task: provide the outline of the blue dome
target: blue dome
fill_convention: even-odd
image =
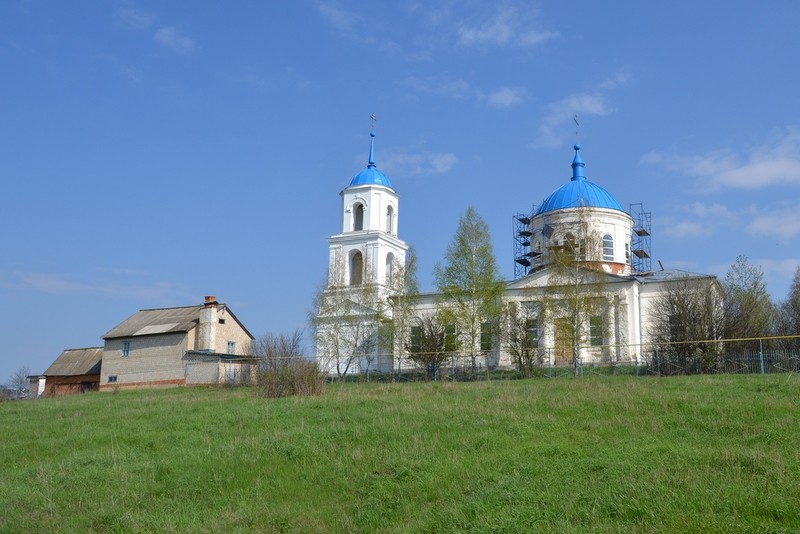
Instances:
[[[580,145],[576,144],[574,148],[576,152],[572,165],[573,175],[570,181],[556,190],[546,198],[536,211],[535,216],[548,212],[561,209],[583,207],[596,207],[624,211],[615,198],[603,188],[587,180],[583,173],[584,164],[579,156]]]
[[[354,176],[349,185],[349,186],[372,185],[381,185],[393,189],[390,181],[384,174],[377,170],[374,159],[374,144],[375,132],[370,132],[371,137],[369,159],[367,168]]]

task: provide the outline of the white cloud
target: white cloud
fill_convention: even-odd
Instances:
[[[122,296],[151,301],[164,298],[179,289],[175,284],[163,282],[154,282],[150,284],[131,284],[115,281],[100,281],[94,280],[90,283],[72,280],[57,274],[33,272],[22,272],[4,273],[0,272],[0,287],[21,290],[28,290],[40,293],[53,294],[80,294]],[[147,274],[139,271],[111,270],[99,270],[115,276],[128,277],[134,275],[138,277]]]
[[[699,222],[682,220],[675,222],[671,222],[667,219],[665,226],[665,234],[669,236],[680,238],[687,237],[695,237],[703,235],[708,235],[709,231],[707,226]]]
[[[506,9],[501,11],[489,20],[485,21],[480,27],[463,27],[459,28],[459,42],[466,45],[485,44],[495,44],[502,45],[507,44],[514,34],[511,24],[512,14],[510,10]]]
[[[35,273],[23,273],[19,282],[22,287],[45,293],[68,293],[81,292],[90,289],[88,285],[81,283],[67,280],[51,274]]]
[[[574,127],[574,119],[577,114],[579,122],[581,117],[592,116],[603,116],[611,114],[613,110],[608,101],[607,93],[628,83],[631,77],[627,71],[620,71],[613,76],[597,84],[597,90],[574,93],[548,105],[544,116],[539,126],[537,135],[531,146],[539,148],[550,148],[560,146],[565,138],[565,134]]]
[[[560,146],[565,136],[567,124],[572,122],[576,114],[580,117],[591,116],[603,116],[612,113],[604,94],[596,92],[594,93],[579,93],[570,95],[559,101],[548,105],[546,114],[539,128],[538,134],[533,144],[536,147],[555,147]]]
[[[787,258],[778,260],[770,259],[762,259],[757,261],[756,264],[760,265],[765,274],[774,274],[791,279],[798,268],[800,268],[800,258]]]
[[[156,43],[163,47],[178,53],[190,53],[195,51],[198,47],[195,41],[189,37],[182,34],[174,27],[170,26],[166,26],[158,29],[153,36]]]
[[[604,81],[599,84],[600,89],[606,90],[610,90],[627,84],[631,77],[630,73],[626,71],[621,71],[612,77]]]
[[[494,107],[505,108],[512,107],[523,102],[525,91],[521,88],[516,88],[504,87],[497,90],[488,95],[487,100],[489,104]]]
[[[320,2],[318,6],[319,11],[325,21],[330,25],[339,31],[348,32],[353,30],[357,25],[359,21],[358,15],[352,12],[347,11],[334,6],[330,3]]]
[[[387,174],[394,174],[412,176],[445,174],[453,168],[458,162],[458,158],[453,153],[443,153],[425,152],[413,153],[401,151],[388,152],[382,159],[382,167],[391,171]]]
[[[500,46],[511,45],[523,47],[531,47],[559,37],[559,33],[555,31],[528,30],[524,26],[530,24],[530,16],[524,16],[525,10],[506,6],[502,8],[491,16],[486,18],[482,24],[472,26],[465,24],[460,25],[457,31],[459,43],[466,46],[485,45],[495,45]]]
[[[560,33],[556,31],[530,31],[519,36],[518,44],[523,47],[534,46],[550,40],[557,39],[560,35]]]
[[[413,90],[417,91],[451,98],[462,99],[473,98],[478,94],[466,80],[450,78],[447,74],[423,78],[414,77],[406,79],[405,84]]]
[[[114,18],[120,24],[132,29],[144,30],[150,28],[154,23],[156,19],[155,15],[149,12],[130,8],[120,10],[115,13]]]
[[[746,230],[749,234],[757,236],[770,236],[783,239],[790,239],[796,236],[800,235],[800,214],[796,207],[792,207],[779,210],[774,209],[768,210],[762,214],[757,215],[746,225]]]
[[[710,192],[724,188],[752,190],[782,185],[800,185],[800,128],[788,127],[774,140],[770,140],[759,146],[740,151],[729,148],[712,151],[702,155],[679,155],[667,156],[656,152],[645,155],[641,161],[651,164],[663,164],[676,171],[697,178],[701,188]]]
[[[669,236],[678,238],[706,236],[714,234],[720,228],[733,226],[739,217],[739,215],[726,206],[718,203],[706,204],[695,202],[678,208],[680,215],[676,217],[664,217],[663,222],[664,233]]]

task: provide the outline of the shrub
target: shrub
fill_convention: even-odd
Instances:
[[[300,358],[292,358],[269,364],[259,369],[257,377],[257,388],[261,396],[269,398],[276,398],[290,396],[309,396],[323,394],[324,382],[316,362],[311,361]]]

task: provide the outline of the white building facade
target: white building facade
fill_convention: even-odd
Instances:
[[[515,260],[524,271],[504,287],[501,317],[486,318],[487,335],[481,335],[480,346],[461,347],[452,357],[453,364],[469,358],[474,362],[475,351],[479,351],[481,365],[487,368],[512,368],[520,362],[514,355],[510,332],[523,325],[531,349],[535,351],[537,365],[636,364],[642,362],[643,352],[655,339],[662,298],[679,285],[720,295],[719,284],[715,276],[672,270],[653,271],[637,265],[636,258],[649,258],[649,215],[646,229],[610,193],[586,178],[579,145],[575,145],[571,179],[548,196],[532,213],[518,218],[521,253]],[[342,231],[330,238],[328,287],[323,298],[344,301],[347,305],[321,307],[317,320],[317,354],[322,368],[331,374],[352,374],[371,370],[385,372],[414,368],[408,357],[408,329],[393,329],[394,337],[380,336],[381,325],[393,320],[391,303],[403,298],[402,287],[391,281],[404,265],[406,246],[397,236],[399,198],[388,179],[374,167],[374,133],[368,165],[342,193]],[[434,314],[442,304],[441,295],[427,293],[415,297],[412,311],[419,317]],[[333,333],[344,324],[352,324],[347,332]],[[641,235],[648,238],[646,250],[641,247]],[[449,325],[457,337],[460,325]],[[356,336],[353,332],[355,322],[362,327]],[[361,298],[352,297],[360,291]]]

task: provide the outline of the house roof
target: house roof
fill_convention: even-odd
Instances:
[[[110,330],[102,338],[107,339],[173,333],[186,333],[198,324],[202,305],[192,306],[141,310]],[[219,313],[230,315],[252,339],[252,335],[236,317],[225,304],[218,304]]]
[[[103,347],[93,347],[89,348],[65,349],[43,374],[45,376],[71,376],[100,374]]]
[[[131,337],[145,335],[186,332],[192,329],[199,321],[201,306],[195,306],[141,310],[104,334],[103,339],[110,339],[122,337]]]

